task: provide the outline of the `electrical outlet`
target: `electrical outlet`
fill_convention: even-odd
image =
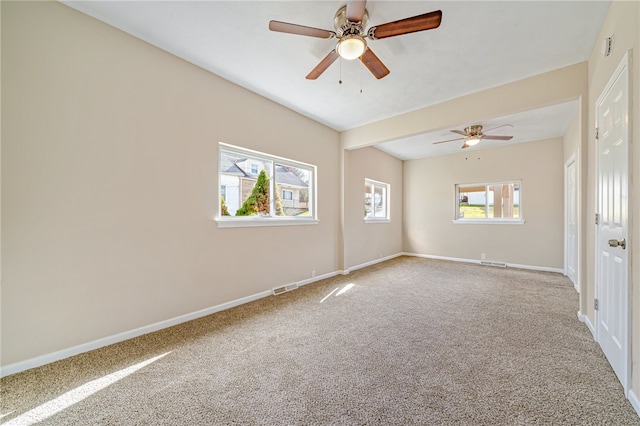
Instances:
[[[311,272],[311,276],[313,279],[316,275],[316,272],[317,271],[313,270]]]
[[[485,260],[486,259],[486,255],[485,253],[481,253],[481,260]]]

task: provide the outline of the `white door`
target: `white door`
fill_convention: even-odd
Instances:
[[[629,97],[628,56],[626,55],[596,103],[596,125],[598,130],[597,149],[597,211],[599,217],[596,234],[596,298],[597,310],[595,314],[597,339],[626,392],[629,378],[629,325],[628,248],[628,223],[629,129],[628,125]]]
[[[577,230],[578,226],[577,221],[578,217],[577,210],[577,170],[575,158],[574,156],[567,162],[565,171],[566,187],[566,222],[565,226],[566,238],[566,248],[565,259],[566,263],[565,272],[568,277],[573,283],[577,291],[580,291],[578,285],[578,243]]]

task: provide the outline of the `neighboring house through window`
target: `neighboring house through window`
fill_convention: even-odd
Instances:
[[[250,226],[256,226],[255,218],[290,221],[294,220],[298,223],[316,219],[314,196],[316,166],[220,143],[219,153],[219,172],[220,196],[224,198],[229,216],[223,216],[219,207],[218,220],[225,222],[251,222]],[[259,225],[265,224],[263,219]],[[226,224],[223,226],[236,226]]]
[[[390,221],[390,216],[389,209],[390,205],[389,201],[390,193],[390,185],[385,183],[376,181],[371,179],[365,179],[364,206],[364,218],[366,222],[383,221]]]
[[[455,222],[468,222],[523,223],[521,201],[521,182],[520,180],[487,183],[467,184],[459,184],[455,186],[456,208]]]

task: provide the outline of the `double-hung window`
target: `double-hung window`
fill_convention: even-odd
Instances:
[[[461,223],[476,223],[480,222],[489,223],[523,223],[521,196],[521,189],[522,185],[520,180],[498,182],[467,184],[459,184],[455,186],[456,210],[455,221]]]
[[[218,211],[216,218],[220,227],[288,225],[317,223],[316,190],[316,166],[226,144],[219,143],[219,172],[218,176],[220,189]]]
[[[390,197],[390,185],[386,183],[380,182],[370,179],[365,179],[364,194],[364,216],[365,222],[386,222],[390,221],[390,205],[389,201]]]

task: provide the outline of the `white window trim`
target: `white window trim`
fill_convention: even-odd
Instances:
[[[286,218],[267,216],[257,216],[235,217],[231,218],[221,218],[219,217],[215,219],[219,228],[233,228],[250,227],[281,226],[304,225],[315,225],[319,223],[319,220],[307,218]]]
[[[368,217],[363,218],[366,224],[373,223],[391,223],[391,213],[390,215],[391,205],[390,203],[391,199],[391,185],[387,183],[367,178],[365,178],[365,185],[369,184],[375,186],[384,186],[386,189],[386,217],[382,218]]]
[[[454,210],[454,218],[452,222],[455,224],[472,224],[495,225],[522,225],[526,223],[523,216],[523,212],[522,193],[523,183],[521,179],[514,179],[512,180],[496,181],[462,184],[456,184],[455,187]],[[511,184],[514,183],[518,183],[519,193],[519,218],[487,218],[481,219],[475,218],[467,219],[458,217],[459,211],[460,187],[464,187],[485,186],[485,192],[487,186],[505,184]]]
[[[216,213],[212,219],[217,222],[218,228],[230,228],[253,227],[276,226],[307,225],[315,225],[319,223],[317,208],[317,166],[306,163],[268,154],[262,152],[236,146],[219,141],[218,154],[218,171],[217,175],[218,181],[218,200]],[[221,216],[220,185],[220,159],[222,151],[230,151],[242,155],[254,156],[272,161],[272,162],[293,167],[309,169],[312,175],[310,189],[312,195],[309,199],[310,209],[313,216],[297,217],[286,217],[266,215],[267,216]]]
[[[511,225],[522,225],[526,223],[526,221],[521,219],[492,218],[491,218],[486,219],[454,219],[452,222],[455,224],[472,224],[495,225],[502,225],[506,224]]]

